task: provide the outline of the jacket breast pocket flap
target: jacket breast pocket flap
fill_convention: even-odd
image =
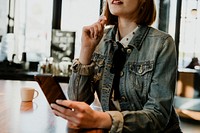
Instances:
[[[129,62],[129,71],[130,71],[135,74],[138,75],[142,76],[143,75],[147,73],[148,72],[152,71],[153,69],[153,61],[146,61],[144,62]]]

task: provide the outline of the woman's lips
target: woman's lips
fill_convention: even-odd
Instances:
[[[113,4],[121,4],[124,3],[119,0],[113,0],[112,3]]]

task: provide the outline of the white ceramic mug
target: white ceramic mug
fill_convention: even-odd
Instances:
[[[33,88],[29,87],[25,87],[21,88],[21,100],[24,102],[30,102],[34,99],[39,95],[39,92]]]

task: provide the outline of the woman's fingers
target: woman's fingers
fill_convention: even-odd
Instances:
[[[88,108],[85,106],[90,106],[86,104],[87,103],[73,101],[65,100],[58,100],[57,99],[56,104],[51,104],[51,106],[53,109],[53,113],[57,116],[61,117],[71,122],[72,123],[76,124],[80,123],[80,118],[83,118],[84,116],[84,114],[82,114],[84,111],[85,107]],[[71,109],[67,109],[63,107],[59,106],[60,105],[65,106],[70,108]]]
[[[81,109],[84,105],[84,103],[82,102],[73,101],[67,100],[57,100],[56,103],[62,105],[63,106],[67,106],[65,107],[71,108],[71,111],[77,111],[75,110],[79,111],[81,110]]]
[[[96,32],[95,34],[96,40],[97,38],[102,36],[104,31],[104,27],[106,23],[107,20],[105,16],[101,17],[100,17],[99,21],[97,23],[96,28]]]
[[[90,125],[90,129],[92,127],[96,127],[95,123],[98,118],[96,114],[97,114],[97,112],[93,110],[92,110],[90,106],[84,102],[73,101],[67,100],[57,100],[56,103],[51,105],[54,110],[53,109],[54,114],[63,118],[67,120],[68,120],[69,123],[75,127],[86,128],[88,128],[88,125]],[[70,108],[72,109],[67,109],[60,106],[60,108],[59,105],[66,106]],[[90,124],[88,124],[89,122]]]
[[[104,26],[107,22],[107,18],[104,16],[103,16],[99,18],[99,22]]]
[[[74,109],[68,109],[60,106],[56,104],[51,104],[52,110],[53,108],[53,113],[57,116],[61,117],[69,121],[77,122],[75,121],[77,121],[74,116],[77,114],[74,112]]]
[[[76,129],[80,129],[80,128],[76,123],[70,122],[68,120],[68,127],[71,128]]]
[[[91,38],[98,39],[99,36],[100,38],[103,34],[104,28],[105,23],[106,25],[106,19],[107,21],[106,17],[101,17],[98,21],[89,27],[90,35]]]

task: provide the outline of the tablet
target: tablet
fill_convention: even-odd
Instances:
[[[38,83],[46,98],[49,104],[54,103],[56,103],[57,98],[58,99],[65,100],[67,99],[59,83],[56,78],[57,77],[55,77],[51,74],[39,74],[34,76],[35,81],[37,81],[37,83]],[[63,106],[63,107],[67,108],[64,106]],[[61,106],[60,104],[59,106]]]

